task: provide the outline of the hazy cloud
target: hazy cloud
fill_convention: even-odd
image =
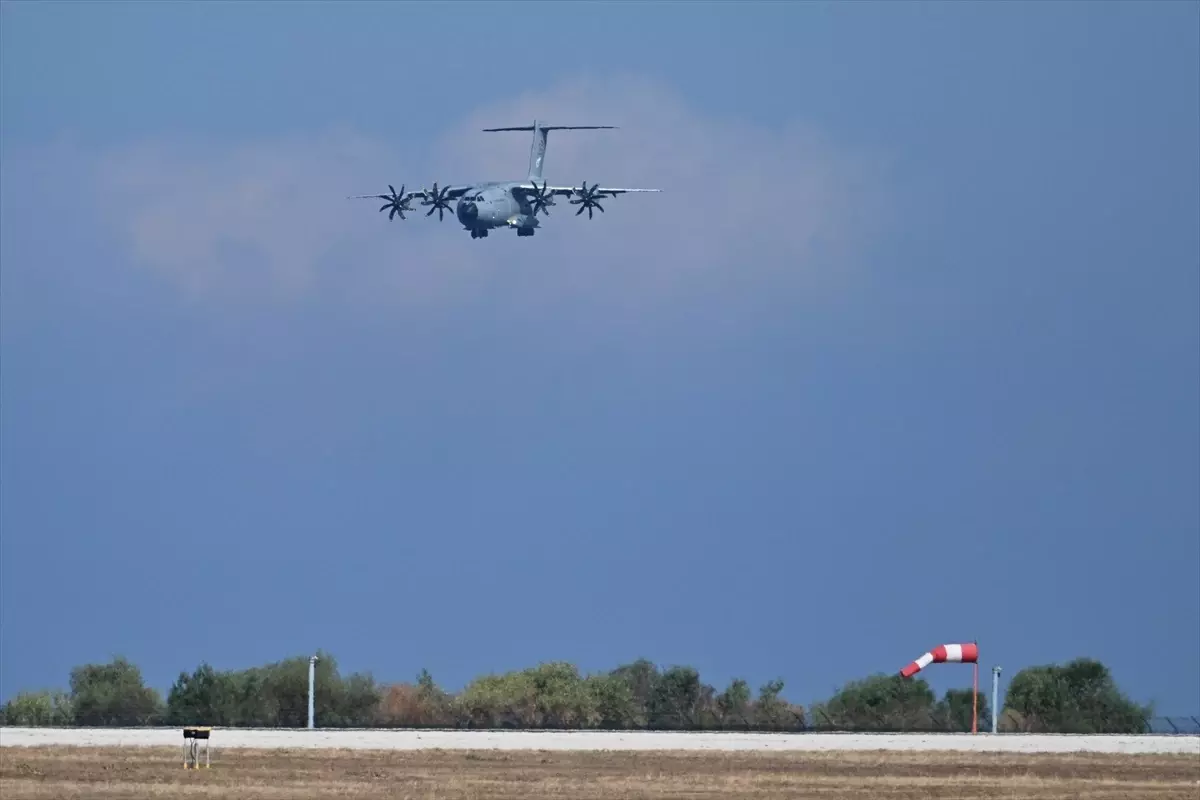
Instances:
[[[376,143],[344,130],[331,133],[246,144],[230,148],[191,142],[142,143],[102,159],[99,172],[103,211],[126,239],[137,262],[172,277],[188,290],[203,294],[267,290],[295,295],[313,287],[330,258],[351,232],[345,189],[356,184],[363,186],[394,156]]]
[[[478,109],[446,131],[423,163],[420,154],[401,154],[379,135],[342,131],[226,147],[177,143],[142,144],[104,159],[99,175],[104,211],[126,239],[136,260],[201,296],[296,296],[319,290],[390,304],[435,302],[499,294],[519,303],[584,303],[628,310],[667,302],[679,292],[728,292],[755,286],[815,288],[837,284],[856,243],[871,235],[881,218],[881,178],[872,161],[839,147],[799,121],[775,130],[700,115],[668,88],[633,76],[577,79]],[[604,202],[606,213],[590,221],[561,199],[535,237],[523,240],[506,231],[475,242],[451,219],[425,218],[423,208],[407,221],[389,222],[373,200],[347,201],[346,196],[398,187],[524,177],[528,158],[529,133],[480,133],[482,127],[527,124],[535,117],[555,124],[612,124],[621,130],[551,133],[545,175],[552,183],[574,185],[584,180],[608,185],[662,188],[662,195],[627,195]]]

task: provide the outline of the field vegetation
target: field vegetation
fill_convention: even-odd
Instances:
[[[720,690],[704,682],[696,669],[686,666],[660,667],[644,659],[588,676],[566,662],[545,663],[523,670],[480,676],[455,694],[441,688],[425,670],[412,683],[380,684],[369,674],[341,675],[332,654],[320,653],[316,668],[316,714],[319,727],[409,727],[563,729],[941,731],[970,731],[973,698],[970,690],[949,690],[939,699],[925,680],[879,674],[849,682],[825,700],[804,707],[785,699],[783,682],[776,679],[754,689],[739,678]],[[307,722],[308,658],[296,657],[248,669],[221,671],[203,663],[190,672],[181,672],[165,697],[145,684],[137,666],[122,658],[72,669],[68,688],[21,692],[0,708],[0,724],[28,726],[125,726],[198,724],[228,727],[304,727]],[[1009,684],[998,727],[1006,731],[1097,733],[1142,733],[1152,710],[1130,700],[1119,690],[1105,664],[1082,657],[1066,664],[1029,667],[1017,673]],[[989,730],[992,712],[985,692],[978,696],[979,729]]]
[[[1097,800],[1195,800],[1200,790],[1200,761],[1193,756],[1048,755],[867,752],[770,754],[748,753],[640,753],[424,751],[409,752],[216,750],[211,770],[182,770],[179,750],[12,748],[0,750],[0,796],[8,800],[147,800],[230,797],[246,800],[314,800],[326,798],[423,799],[541,800],[546,797],[579,800],[662,800],[819,797],[823,800],[927,800],[931,798],[1052,800],[1087,798]]]

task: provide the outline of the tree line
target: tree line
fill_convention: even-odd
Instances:
[[[924,678],[904,679],[895,674],[876,674],[846,684],[827,700],[802,707],[784,699],[782,680],[772,680],[755,689],[738,678],[720,691],[701,680],[698,671],[688,666],[659,667],[644,658],[601,673],[586,675],[566,662],[543,663],[527,669],[478,677],[457,693],[445,692],[425,670],[412,682],[380,685],[369,673],[340,674],[334,656],[318,652],[314,703],[317,727],[724,730],[765,731],[970,731],[974,693],[969,689],[950,689],[939,699]],[[217,670],[205,663],[190,673],[181,672],[165,697],[145,685],[139,668],[124,658],[76,667],[70,673],[69,690],[22,691],[0,708],[0,724],[15,726],[113,726],[208,725],[224,727],[305,727],[308,713],[308,657],[302,656],[243,670]],[[1133,702],[1120,691],[1105,664],[1081,657],[1066,664],[1029,667],[1013,675],[997,727],[1004,731],[1079,733],[1145,733],[1152,710]],[[992,710],[982,686],[977,699],[979,731],[990,731]]]

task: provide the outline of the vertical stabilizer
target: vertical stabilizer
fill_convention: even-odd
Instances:
[[[535,120],[532,126],[511,127],[482,129],[486,132],[515,131],[533,131],[533,136],[529,160],[528,175],[529,179],[543,180],[544,162],[549,130],[586,130],[613,129],[617,126],[546,126]]]
[[[533,136],[530,153],[528,177],[532,179],[541,179],[543,175],[543,167],[549,130],[539,125],[538,121],[534,119],[533,128]]]

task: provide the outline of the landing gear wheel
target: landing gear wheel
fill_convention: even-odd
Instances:
[[[535,232],[533,228],[517,228],[517,235],[522,237],[529,236],[533,236]]]

